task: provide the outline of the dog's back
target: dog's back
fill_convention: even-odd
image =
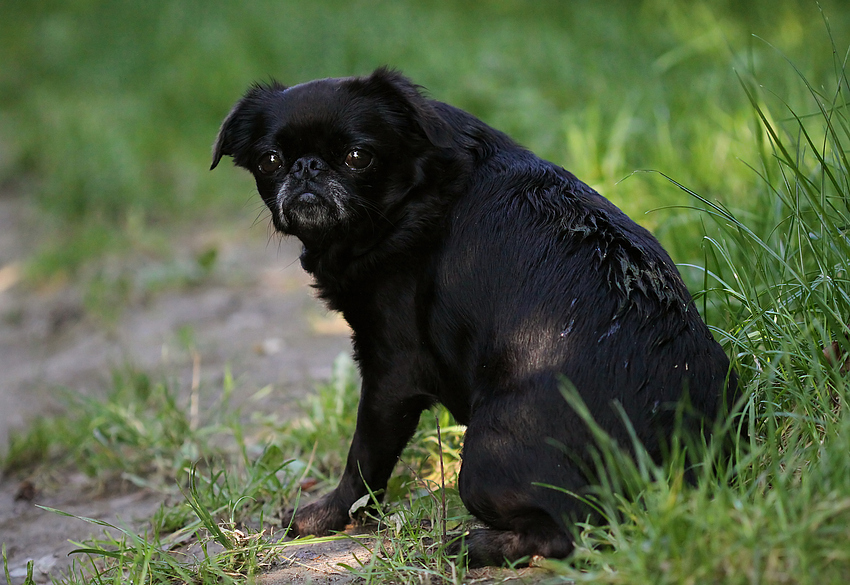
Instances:
[[[541,159],[495,132],[490,137],[479,123],[470,123],[469,142],[482,141],[482,147],[469,146],[475,157],[485,148],[491,149],[469,180],[469,187],[450,209],[435,281],[431,336],[443,362],[456,372],[452,378],[473,387],[477,378],[522,386],[527,379],[564,377],[574,384],[596,415],[607,418],[610,402],[619,401],[639,426],[673,407],[686,392],[694,411],[712,420],[717,414],[727,380],[729,360],[701,318],[674,264],[655,237],[566,170]],[[733,372],[728,388],[737,386]]]

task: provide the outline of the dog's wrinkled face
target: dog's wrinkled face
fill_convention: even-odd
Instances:
[[[234,162],[252,172],[259,192],[272,214],[277,231],[297,236],[308,246],[321,246],[327,240],[343,234],[363,236],[363,230],[375,230],[393,219],[393,215],[415,183],[422,180],[420,167],[436,150],[442,121],[409,82],[391,72],[380,71],[367,78],[332,79],[315,81],[289,88],[276,84],[254,87],[235,106],[223,123],[214,147],[213,168],[225,154],[233,156]]]

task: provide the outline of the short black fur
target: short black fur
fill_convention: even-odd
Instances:
[[[630,441],[615,405],[619,403],[650,453],[660,458],[674,423],[677,405],[686,393],[692,413],[686,426],[695,433],[711,426],[737,388],[727,357],[702,321],[673,262],[656,240],[608,201],[563,168],[541,159],[463,110],[426,98],[417,86],[396,72],[381,68],[368,77],[319,80],[289,88],[276,84],[253,86],[224,120],[214,147],[213,168],[225,154],[252,173],[278,231],[298,237],[304,245],[301,263],[314,277],[320,296],[348,320],[363,381],[357,426],[342,479],[333,492],[294,513],[292,532],[320,535],[345,529],[350,505],[368,490],[383,490],[400,453],[414,432],[422,410],[439,401],[467,426],[458,489],[467,508],[491,527],[471,532],[466,539],[470,565],[497,564],[530,555],[564,557],[572,550],[569,523],[588,513],[574,498],[535,484],[550,484],[582,494],[591,480],[583,471],[592,435],[560,393],[563,376],[573,384],[597,422],[623,445]],[[346,166],[350,157],[371,162],[364,169]],[[552,444],[566,445],[569,456]]]

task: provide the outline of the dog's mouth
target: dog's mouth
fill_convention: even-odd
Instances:
[[[284,182],[277,197],[277,209],[273,209],[276,230],[298,237],[303,241],[320,238],[344,222],[346,217],[346,210],[344,204],[344,188],[335,182],[329,182],[323,185],[311,184],[296,187]]]
[[[300,194],[294,198],[292,205],[312,205],[320,203],[318,196],[312,192],[308,191]]]

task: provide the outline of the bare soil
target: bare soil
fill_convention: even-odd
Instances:
[[[38,230],[32,210],[18,198],[0,197],[0,432],[0,453],[6,453],[9,432],[23,429],[35,416],[56,413],[61,409],[60,392],[69,391],[96,395],[109,387],[112,370],[128,363],[141,370],[177,379],[181,388],[189,388],[193,366],[185,351],[186,336],[190,335],[200,356],[202,387],[220,390],[223,373],[228,366],[245,397],[270,384],[273,389],[261,407],[287,416],[315,383],[329,377],[335,356],[350,349],[347,327],[312,297],[309,278],[298,264],[298,242],[268,240],[262,226],[236,236],[212,229],[185,235],[179,245],[190,259],[196,251],[213,246],[219,251],[214,274],[197,285],[131,299],[115,320],[104,321],[86,309],[83,292],[75,283],[58,281],[33,290],[21,282],[22,263],[35,244],[30,236]],[[69,540],[79,541],[101,533],[101,527],[41,510],[36,504],[132,527],[152,515],[165,496],[127,486],[110,486],[107,490],[81,474],[61,478],[44,472],[36,478],[10,477],[0,478],[0,540],[5,546],[14,582],[23,582],[28,560],[34,560],[36,581],[44,582],[71,566],[68,552],[76,548]]]

